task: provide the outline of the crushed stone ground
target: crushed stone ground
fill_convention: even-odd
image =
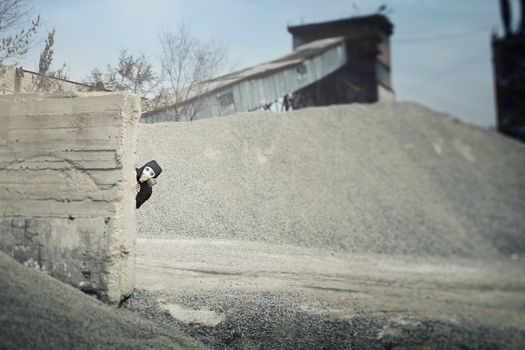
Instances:
[[[525,146],[491,131],[471,126],[412,103],[387,103],[383,104],[323,107],[285,113],[258,112],[189,123],[141,125],[139,157],[144,162],[154,157],[164,168],[151,200],[137,213],[139,226],[137,269],[138,291],[125,306],[166,326],[175,326],[214,349],[282,348],[293,349],[403,348],[496,349],[518,349],[523,342],[525,327],[525,266],[523,257],[525,248]],[[215,322],[199,321],[198,315],[208,315]]]

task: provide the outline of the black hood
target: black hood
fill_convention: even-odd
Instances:
[[[150,167],[155,173],[154,179],[155,178],[156,178],[161,174],[162,170],[162,169],[158,163],[154,160],[152,160],[148,162],[140,168],[137,169],[137,180],[139,179],[141,174],[145,167]]]

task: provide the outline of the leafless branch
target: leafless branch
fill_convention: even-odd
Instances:
[[[160,37],[160,41],[162,49],[161,64],[164,87],[157,97],[155,104],[156,108],[168,107],[174,112],[174,120],[193,120],[201,108],[203,100],[200,96],[207,92],[209,85],[203,82],[216,76],[223,70],[227,60],[227,51],[225,47],[213,41],[203,42],[192,36],[184,25],[180,25],[175,32],[163,32]]]
[[[25,55],[30,47],[32,39],[40,25],[40,16],[31,21],[28,18],[32,9],[30,1],[26,0],[0,0],[0,64],[15,60]]]
[[[144,55],[136,57],[132,54],[129,54],[127,50],[121,48],[118,64],[115,68],[107,64],[106,73],[104,73],[98,68],[94,68],[87,79],[87,83],[98,84],[103,83],[104,87],[112,90],[123,91],[125,90],[145,96],[151,93],[158,86],[158,79],[151,64],[149,63]]]
[[[56,79],[68,79],[68,69],[65,63],[57,71],[50,70],[53,60],[54,51],[53,50],[53,46],[55,42],[55,30],[53,29],[48,35],[47,39],[45,41],[45,46],[40,56],[39,63],[39,73],[33,82],[34,84],[35,90],[45,92],[54,92],[63,90],[63,85]]]

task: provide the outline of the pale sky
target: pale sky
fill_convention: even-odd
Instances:
[[[392,69],[393,85],[398,101],[410,100],[450,114],[466,122],[488,127],[495,124],[494,86],[490,39],[492,30],[501,30],[499,0],[226,0],[150,0],[146,1],[124,0],[34,0],[34,12],[40,14],[48,30],[55,28],[55,68],[66,62],[70,68],[69,79],[82,81],[94,67],[104,68],[108,64],[116,65],[120,47],[137,54],[145,54],[155,65],[160,50],[158,37],[162,30],[174,30],[182,22],[196,36],[203,40],[215,39],[228,47],[230,59],[239,69],[273,60],[290,52],[292,48],[292,37],[287,31],[287,23],[319,21],[373,13],[384,3],[394,11],[388,16],[394,25],[394,33],[392,37]],[[43,41],[22,63],[25,69],[37,70],[38,56],[43,46]]]

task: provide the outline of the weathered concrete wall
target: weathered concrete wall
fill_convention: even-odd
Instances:
[[[110,303],[117,302],[130,293],[134,286],[134,246],[136,234],[135,226],[134,175],[136,128],[140,114],[140,101],[136,96],[122,93],[98,93],[81,96],[19,94],[0,97],[0,248],[24,264],[36,267],[63,281],[89,292],[96,292],[100,298]]]

